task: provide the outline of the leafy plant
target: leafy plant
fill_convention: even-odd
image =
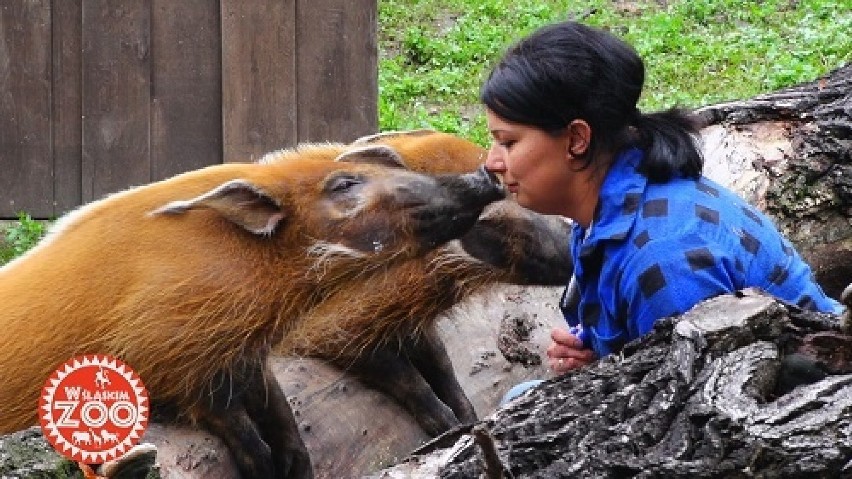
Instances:
[[[18,222],[10,226],[5,230],[3,243],[0,246],[0,264],[3,264],[22,254],[34,246],[44,235],[46,231],[45,223],[37,220],[32,219],[30,215],[23,213],[19,213]]]

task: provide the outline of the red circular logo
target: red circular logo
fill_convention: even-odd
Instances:
[[[86,355],[73,358],[57,368],[45,383],[39,403],[39,417],[43,434],[57,451],[71,460],[88,463],[101,463],[121,457],[124,453],[138,443],[147,425],[149,407],[147,393],[141,380],[131,368],[120,360],[106,355]]]

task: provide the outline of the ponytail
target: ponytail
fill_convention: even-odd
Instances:
[[[676,108],[647,114],[636,112],[633,122],[638,134],[637,144],[645,153],[645,157],[638,171],[648,178],[650,182],[657,183],[665,182],[676,176],[696,179],[702,174],[704,160],[697,144],[697,134],[700,127],[698,117],[686,110]]]
[[[645,157],[638,170],[652,182],[665,182],[675,177],[699,178],[704,163],[695,138],[700,126],[697,117],[686,110],[674,109],[647,114],[640,113],[636,108],[644,82],[644,63],[632,47],[606,30],[570,21],[544,26],[508,49],[482,86],[480,98],[487,108],[508,121],[536,127],[556,136],[575,119],[582,119],[588,123],[593,133],[581,168],[608,168],[605,162],[624,148],[635,146],[645,151]]]

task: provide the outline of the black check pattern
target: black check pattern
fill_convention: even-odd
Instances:
[[[697,217],[704,221],[715,225],[719,225],[720,221],[720,214],[718,211],[705,207],[701,205],[695,205],[695,212]]]
[[[705,178],[695,181],[683,178],[666,183],[648,183],[637,170],[615,165],[607,176],[596,208],[593,226],[588,232],[578,227],[571,246],[575,261],[574,273],[582,286],[578,306],[564,312],[569,324],[587,326],[584,339],[600,356],[618,351],[624,343],[649,330],[658,319],[685,311],[704,299],[743,288],[758,287],[787,301],[809,309],[828,311],[836,308],[814,282],[804,278],[809,270],[791,244],[780,234],[771,220],[728,190]],[[628,162],[636,159],[625,153]]]
[[[666,281],[661,268],[657,263],[643,272],[639,277],[639,282],[640,288],[644,296],[648,298],[652,296],[657,292],[666,286]]]
[[[693,271],[697,271],[703,269],[710,268],[715,265],[715,259],[714,257],[708,248],[699,248],[697,249],[689,250],[685,252],[686,259]]]
[[[651,200],[645,203],[642,214],[644,218],[655,217],[664,217],[668,215],[668,199],[657,199],[655,200]]]

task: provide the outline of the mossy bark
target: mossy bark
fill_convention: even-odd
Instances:
[[[831,296],[836,297],[852,279],[852,64],[848,64],[817,80],[746,100],[708,106],[698,110],[706,123],[705,138],[718,147],[719,140],[733,143],[733,148],[708,148],[709,161],[735,163],[747,157],[750,164],[742,165],[735,178],[730,181],[751,202],[760,206],[775,219],[780,228],[797,246],[814,268],[817,278]],[[743,176],[751,176],[752,182],[742,182]]]

